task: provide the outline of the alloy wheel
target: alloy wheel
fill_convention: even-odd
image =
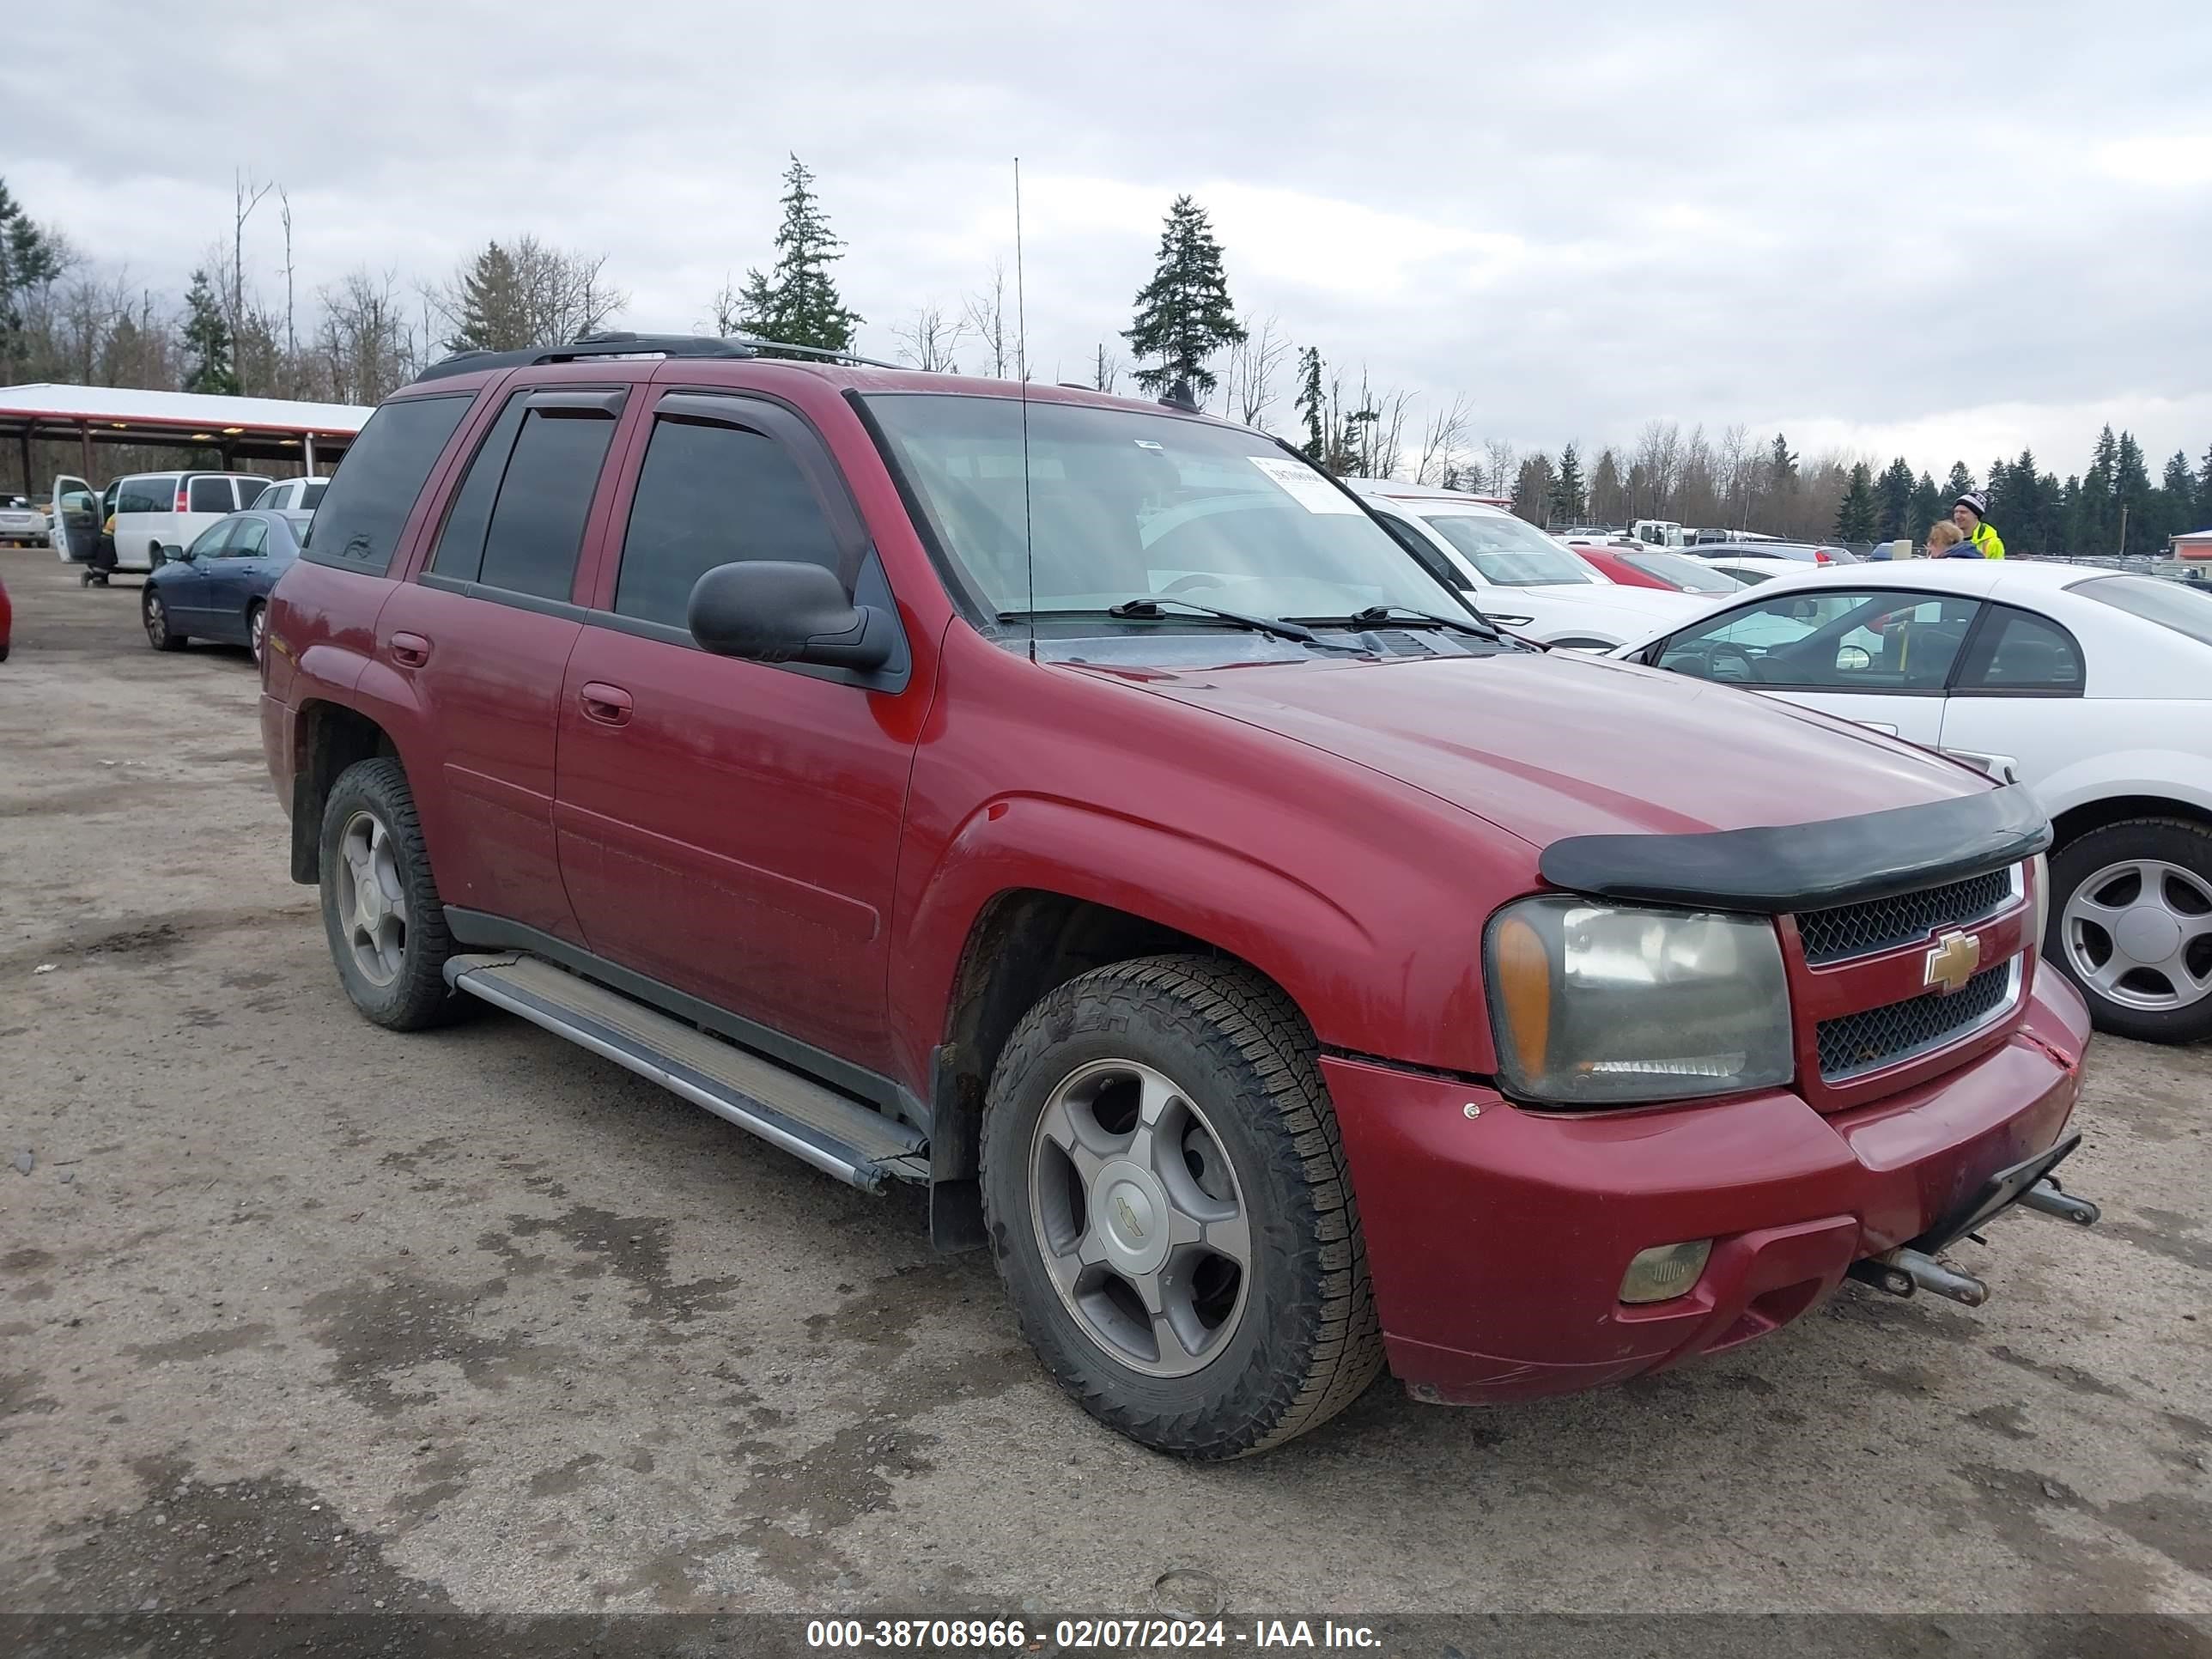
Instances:
[[[406,902],[393,839],[384,823],[371,812],[359,811],[348,820],[339,839],[340,866],[336,873],[338,918],[356,968],[369,982],[380,988],[392,984],[403,969],[407,934]]]
[[[1079,1067],[1053,1091],[1038,1118],[1030,1152],[1030,1194],[1036,1241],[1061,1303],[1091,1340],[1130,1370],[1163,1377],[1188,1376],[1218,1357],[1234,1335],[1245,1309],[1253,1251],[1252,1225],[1234,1167],[1203,1109],[1165,1074],[1133,1060],[1106,1060]]]
[[[2081,881],[2064,905],[2059,939],[2069,967],[2079,981],[2113,1003],[2150,1012],[2186,1008],[2212,994],[2212,884],[2180,864],[2146,858],[2107,865]]]
[[[150,643],[158,649],[164,644],[168,635],[165,608],[158,593],[149,593],[145,601],[143,620],[144,628]]]

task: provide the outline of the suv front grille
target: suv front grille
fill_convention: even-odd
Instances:
[[[1817,966],[1923,940],[1937,929],[1981,921],[2004,907],[2013,893],[2014,872],[2008,867],[1980,876],[1886,898],[1803,913],[1797,919],[1806,963]]]
[[[1834,1083],[1926,1053],[1963,1036],[2006,1008],[2014,1000],[2021,959],[2016,957],[1976,973],[1958,993],[1948,996],[1929,992],[1873,1009],[1819,1022],[1816,1031],[1819,1066],[1823,1082]]]

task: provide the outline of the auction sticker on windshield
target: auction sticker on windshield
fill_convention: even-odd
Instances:
[[[1253,456],[1248,458],[1251,464],[1310,512],[1316,514],[1357,514],[1360,510],[1357,502],[1308,465],[1287,459]]]

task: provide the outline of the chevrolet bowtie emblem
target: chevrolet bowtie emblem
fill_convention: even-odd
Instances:
[[[1974,974],[1979,963],[1980,946],[1978,939],[1957,930],[1941,934],[1936,945],[1925,954],[1924,985],[1939,988],[1946,996],[1960,989]]]

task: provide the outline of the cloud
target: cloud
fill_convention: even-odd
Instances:
[[[2096,9],[2025,0],[2003,13],[1879,3],[1849,9],[1633,3],[1472,8],[1432,0],[1368,6],[847,1],[834,10],[544,0],[528,9],[457,3],[206,13],[148,52],[110,54],[88,93],[44,74],[18,89],[8,180],[19,198],[106,264],[173,292],[228,228],[234,167],[287,185],[303,292],[358,264],[436,280],[489,236],[524,234],[607,255],[638,328],[696,327],[724,277],[768,262],[786,155],[805,157],[849,252],[837,273],[878,356],[918,305],[957,302],[1013,260],[1012,157],[1023,158],[1025,291],[1033,362],[1073,376],[1126,325],[1170,199],[1188,191],[1212,213],[1237,301],[1353,374],[1472,403],[1477,430],[1528,447],[1622,441],[1654,416],[1905,453],[1934,471],[2028,444],[2061,471],[2078,467],[2105,418],[2133,427],[2153,454],[2212,441],[2201,388],[2212,342],[2200,291],[2212,249],[2212,143],[2201,114],[2212,54],[2198,0],[2116,0]],[[140,8],[93,0],[17,22],[18,56],[48,64],[145,29]],[[272,200],[248,224],[247,255],[266,291],[283,260]]]

